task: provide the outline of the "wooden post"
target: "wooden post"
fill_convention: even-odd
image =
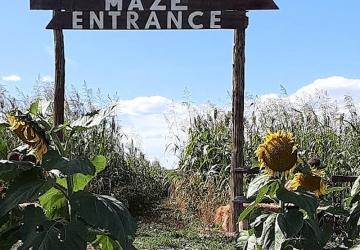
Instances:
[[[64,41],[63,30],[53,30],[54,37],[55,53],[55,77],[54,100],[54,125],[56,126],[60,125],[64,123],[64,114],[65,92],[65,64]],[[55,16],[60,11],[53,11],[53,16]],[[59,139],[62,140],[63,135],[59,132]]]
[[[243,209],[242,202],[238,203],[235,201],[237,197],[243,196],[243,173],[235,169],[243,169],[244,165],[244,157],[243,153],[244,143],[244,106],[245,72],[245,32],[248,25],[248,19],[244,10],[242,18],[243,20],[243,27],[234,31],[233,68],[233,83],[232,106],[232,123],[233,121],[232,148],[231,173],[230,178],[231,217],[230,224],[230,232],[238,232],[239,227],[238,224],[238,217]]]

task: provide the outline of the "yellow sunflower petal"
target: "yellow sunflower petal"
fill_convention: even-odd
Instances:
[[[267,173],[272,176],[282,176],[292,170],[296,165],[299,161],[298,154],[297,156],[298,150],[295,144],[293,134],[283,131],[279,131],[274,133],[270,133],[266,136],[263,144],[259,145],[258,149],[255,152],[258,158],[260,163],[260,167],[264,168]]]
[[[325,194],[326,190],[326,186],[324,181],[321,177],[314,175],[299,173],[297,173],[291,181],[289,186],[291,190],[295,191],[296,190],[300,187],[315,194],[316,196],[320,196]]]

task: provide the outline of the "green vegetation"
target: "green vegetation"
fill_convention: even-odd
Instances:
[[[255,154],[256,149],[267,132],[280,130],[292,132],[295,136],[295,140],[301,149],[298,153],[300,158],[305,162],[314,157],[320,159],[326,174],[326,180],[331,186],[330,179],[332,175],[343,175],[358,176],[360,169],[360,111],[349,95],[344,98],[345,106],[339,106],[335,103],[330,101],[326,94],[319,94],[306,100],[298,100],[290,102],[285,93],[282,98],[263,100],[259,98],[248,97],[245,121],[245,143],[244,147],[245,159],[245,166],[249,168],[258,168],[259,164]],[[212,212],[217,206],[227,204],[229,183],[229,168],[231,160],[231,113],[215,109],[206,112],[198,111],[196,116],[191,119],[190,127],[187,132],[188,138],[184,145],[176,141],[172,148],[179,154],[179,168],[172,176],[171,199],[176,209],[187,215],[191,214],[202,215],[203,208]],[[209,216],[204,216],[203,221],[208,224]],[[249,182],[246,178],[244,187],[246,191]]]
[[[111,196],[99,195],[84,191],[88,183],[97,174],[104,170],[106,166],[106,158],[101,155],[94,155],[91,160],[71,154],[67,138],[77,133],[77,131],[96,126],[108,115],[109,110],[100,111],[64,126],[54,127],[43,118],[47,108],[39,101],[32,104],[28,112],[24,113],[16,110],[7,114],[8,126],[26,145],[22,150],[16,149],[9,154],[9,161],[0,161],[0,177],[6,187],[5,197],[1,199],[0,208],[0,244],[2,249],[7,249],[21,240],[21,249],[86,249],[89,242],[96,248],[103,249],[117,248],[131,249],[136,229],[136,224],[125,206],[120,202]],[[65,128],[69,131],[64,133]]]
[[[180,226],[175,223],[163,222],[155,221],[157,222],[151,222],[147,221],[139,225],[138,232],[134,244],[138,249],[157,250],[161,249],[164,250],[190,249],[197,250],[219,250],[217,249],[232,250],[235,248],[235,244],[234,240],[214,231],[205,229],[200,225],[189,224]]]
[[[116,98],[105,100],[86,89],[83,94],[73,90],[66,98],[66,125],[58,127],[52,127],[52,104],[42,99],[51,99],[52,91],[41,86],[36,97],[24,97],[22,101],[4,95],[3,115],[12,110],[24,110],[27,105],[31,107],[25,114],[13,113],[14,117],[23,119],[35,131],[40,131],[39,137],[48,150],[38,146],[37,140],[28,141],[29,148],[20,147],[25,139],[12,127],[15,133],[11,133],[5,123],[0,128],[0,180],[0,249],[7,249],[20,238],[38,250],[38,241],[45,234],[33,234],[31,227],[44,232],[56,225],[61,246],[65,230],[73,230],[77,242],[84,249],[89,242],[98,249],[131,249],[124,244],[131,244],[135,231],[129,213],[137,219],[138,227],[133,247],[141,249],[235,249],[235,239],[222,235],[214,224],[215,208],[229,203],[229,174],[231,155],[231,113],[217,108],[198,111],[190,110],[190,122],[185,143],[173,143],[174,153],[180,158],[177,170],[167,171],[157,162],[150,162],[146,157],[123,132],[116,115]],[[332,175],[359,176],[360,148],[360,111],[350,97],[345,97],[345,106],[339,106],[332,104],[324,94],[305,101],[290,101],[286,97],[275,99],[248,98],[245,121],[245,167],[259,168],[260,164],[255,152],[268,131],[288,131],[293,133],[298,147],[297,155],[303,163],[314,157],[321,159],[320,168],[325,172],[321,179],[328,185],[328,191],[320,198],[314,194],[324,194],[310,189],[288,190],[286,183],[296,177],[299,183],[302,176],[279,177],[247,176],[243,186],[254,201],[242,216],[249,219],[252,227],[249,231],[243,232],[237,243],[237,247],[256,245],[260,249],[271,249],[275,239],[286,249],[290,245],[303,249],[311,249],[306,246],[329,249],[354,246],[359,235],[359,179],[353,186],[352,190],[348,187],[334,187],[330,180]],[[124,216],[121,220],[113,218],[117,226],[98,219],[90,209],[95,197],[106,208],[115,206],[113,211]],[[260,214],[255,205],[265,197],[270,198],[279,205],[280,211]],[[312,175],[317,181],[320,173],[313,173],[301,163],[297,174]],[[337,208],[332,201],[332,194],[344,196],[344,202]],[[114,232],[122,225],[124,230],[121,235]],[[288,202],[296,205],[294,210],[289,211]],[[63,134],[64,142],[60,143],[59,132]],[[29,101],[41,100],[30,106]],[[328,223],[335,232],[328,230]],[[29,217],[34,219],[35,223],[31,224]],[[27,130],[27,136],[34,133]],[[13,159],[19,155],[25,158]],[[287,157],[278,157],[280,161]],[[104,236],[96,239],[96,235]]]

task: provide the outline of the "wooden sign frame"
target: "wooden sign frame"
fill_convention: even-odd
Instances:
[[[247,24],[247,20],[244,20],[243,15],[241,11],[154,11],[143,11],[139,12],[131,11],[76,11],[72,12],[68,11],[62,11],[55,15],[46,28],[51,29],[106,30],[173,30],[196,29],[238,29]]]
[[[140,10],[166,11],[173,10],[173,11],[196,10],[206,11],[217,10],[271,10],[278,9],[278,7],[273,0],[139,0],[137,1],[131,0],[60,0],[30,0],[30,10],[54,10],[77,11],[94,11],[127,10],[131,3],[140,2],[143,7],[144,8]],[[185,9],[182,7],[184,6],[188,7]]]
[[[100,29],[123,30],[175,29],[179,30],[186,29],[234,29],[233,66],[233,79],[232,84],[233,88],[232,101],[232,153],[230,175],[230,206],[231,210],[230,225],[230,231],[235,233],[239,230],[238,216],[243,209],[242,203],[237,201],[244,199],[243,184],[243,172],[238,170],[245,169],[243,148],[244,144],[244,111],[245,69],[245,33],[248,23],[247,10],[275,10],[279,8],[273,0],[30,0],[30,10],[53,10],[53,17],[47,28],[54,29],[55,43],[55,85],[54,114],[55,125],[63,124],[64,120],[65,65],[63,29]],[[132,23],[134,27],[128,26],[129,14],[138,15],[137,27]]]

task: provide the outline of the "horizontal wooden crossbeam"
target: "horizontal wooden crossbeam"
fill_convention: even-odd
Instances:
[[[358,177],[354,176],[340,176],[334,175],[336,176],[332,176],[332,182],[335,183],[349,183],[347,182],[351,183],[355,182]]]
[[[235,171],[236,173],[247,174],[258,174],[260,172],[259,168],[236,168]]]
[[[273,0],[143,0],[139,1],[143,9],[131,9],[134,10],[202,10],[204,11],[209,10],[269,10],[278,9],[278,7]],[[69,11],[114,10],[130,10],[129,7],[135,6],[130,4],[135,2],[131,0],[30,0],[30,8],[33,10],[64,10]],[[178,9],[183,7],[187,9]]]

